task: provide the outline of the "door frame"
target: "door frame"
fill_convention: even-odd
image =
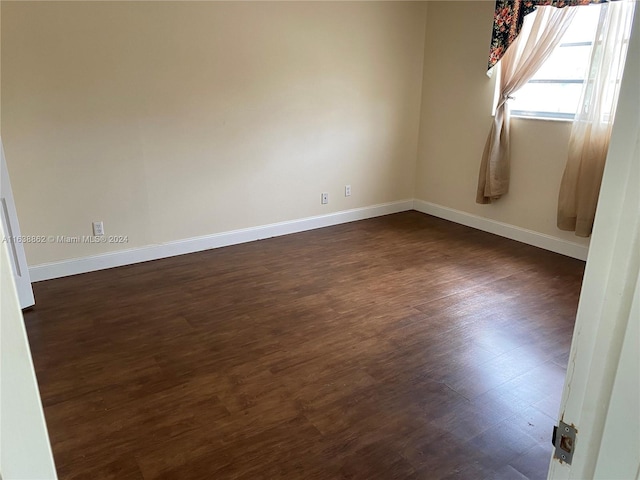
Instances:
[[[35,303],[31,282],[30,274],[26,258],[23,242],[15,239],[21,237],[21,232],[20,228],[12,191],[8,169],[6,163],[2,141],[0,136],[0,220],[2,223],[4,233],[0,241],[7,243],[11,267],[14,276],[21,309],[32,307]]]
[[[640,383],[640,366],[627,364],[633,357],[622,355],[623,345],[640,341],[632,337],[640,319],[636,315],[639,300],[636,288],[639,281],[640,261],[640,90],[640,4],[635,9],[632,31],[614,126],[598,204],[590,248],[585,270],[560,410],[559,418],[563,423],[576,426],[577,434],[572,465],[551,459],[548,479],[621,478],[638,478],[640,466],[640,436],[631,434],[628,438],[632,445],[617,445],[617,451],[602,441],[610,436],[605,434],[616,424],[619,428],[625,425],[633,432],[638,430],[640,421],[640,408],[637,403],[625,412],[610,408],[612,395],[619,396],[622,387],[624,394],[635,395]],[[616,461],[602,462],[604,452],[617,455]],[[615,469],[621,462],[632,476]]]

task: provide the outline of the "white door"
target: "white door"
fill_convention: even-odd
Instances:
[[[601,190],[578,310],[560,412],[560,420],[577,428],[572,465],[552,459],[549,472],[549,479],[640,479],[640,363],[638,353],[640,349],[640,145],[640,8],[636,8],[617,112]]]
[[[20,305],[22,309],[32,306],[35,302],[27,263],[24,249],[24,245],[20,240],[20,230],[11,187],[8,171],[6,164],[1,137],[0,140],[0,215],[2,222],[3,229],[5,233],[0,241],[6,242],[9,250],[10,261],[17,289]]]
[[[11,271],[9,245],[0,241],[0,367],[0,445],[0,476],[6,480],[14,479],[31,480],[56,480],[56,471],[51,449],[45,420],[22,313],[19,306],[14,276]],[[0,223],[0,236],[6,235]]]

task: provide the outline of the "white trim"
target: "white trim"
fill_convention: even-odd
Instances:
[[[361,220],[410,210],[414,210],[551,251],[582,260],[586,260],[588,247],[547,235],[420,200],[404,200],[317,216],[236,230],[160,244],[113,252],[92,256],[36,265],[29,267],[31,280],[35,282],[148,261],[238,244]]]
[[[160,244],[113,252],[93,256],[31,266],[29,270],[33,282],[46,280],[153,260],[243,243],[325,227],[395,213],[412,210],[413,200],[404,200],[294,220],[236,230]]]
[[[510,118],[520,120],[527,120],[555,122],[566,123],[573,123],[574,119],[554,117],[548,117],[526,116],[522,116],[515,113],[510,113]]]
[[[414,200],[413,206],[414,210],[441,218],[524,243],[557,253],[582,260],[586,260],[589,247],[555,237],[501,222],[420,200]]]
[[[0,216],[0,220],[7,236],[17,237],[21,237],[19,222],[17,214],[8,171],[1,137],[0,139]],[[32,306],[35,302],[31,282],[28,271],[28,266],[23,243],[12,241],[8,243],[10,255],[10,266],[15,280],[20,306],[23,309]]]

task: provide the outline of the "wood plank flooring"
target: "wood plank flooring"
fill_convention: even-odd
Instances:
[[[584,263],[415,212],[398,214],[246,244],[34,284],[37,305],[25,318],[60,479],[441,479],[545,479],[551,452],[550,437],[559,406]]]

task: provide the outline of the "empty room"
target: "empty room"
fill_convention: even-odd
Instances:
[[[636,2],[625,0],[505,1],[5,1],[0,2],[1,184],[0,479],[497,479],[640,478],[639,316],[640,53]]]

